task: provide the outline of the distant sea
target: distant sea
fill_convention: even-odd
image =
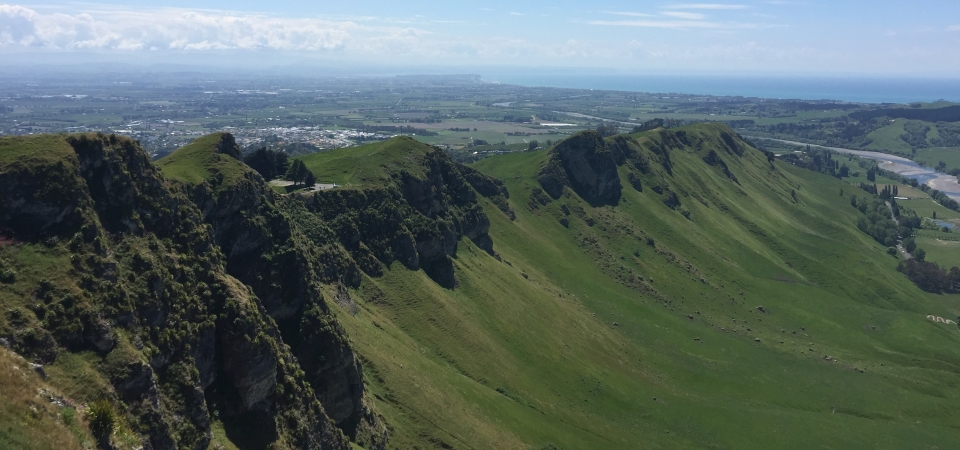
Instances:
[[[891,103],[932,102],[942,99],[960,103],[960,79],[908,78],[860,78],[794,77],[772,76],[768,77],[750,76],[739,77],[729,76],[666,76],[594,75],[530,74],[484,75],[483,80],[526,86],[627,91],[670,94],[668,93],[724,96],[737,96],[778,99],[826,100],[869,103]]]

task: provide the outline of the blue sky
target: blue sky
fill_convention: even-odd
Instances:
[[[294,64],[346,67],[474,67],[603,69],[612,73],[758,74],[960,76],[960,2],[941,0],[892,1],[806,0],[703,2],[638,1],[359,1],[315,2],[276,0],[269,2],[235,1],[167,1],[133,0],[120,3],[0,3],[0,56],[12,63],[53,63],[94,59],[140,63],[170,62],[218,65],[271,65]]]

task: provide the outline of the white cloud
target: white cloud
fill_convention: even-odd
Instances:
[[[610,14],[623,16],[640,17],[655,17],[655,15],[646,13],[632,12],[623,12],[609,11],[605,11],[605,13]]]
[[[73,3],[72,10],[54,6],[32,7],[0,4],[0,69],[16,61],[52,62],[51,52],[76,60],[167,62],[193,62],[212,65],[259,64],[309,61],[325,64],[436,64],[545,66],[571,66],[716,70],[808,70],[830,66],[837,71],[896,72],[906,59],[915,67],[932,67],[944,73],[956,74],[957,47],[948,38],[928,49],[931,54],[919,52],[927,43],[904,47],[900,53],[864,42],[854,49],[834,45],[837,39],[803,35],[802,46],[780,37],[789,33],[768,33],[763,30],[783,26],[751,14],[760,10],[736,4],[695,3],[658,7],[647,12],[603,11],[605,20],[577,19],[571,23],[589,23],[596,27],[576,27],[576,33],[507,27],[501,21],[487,25],[466,18],[463,26],[436,19],[460,19],[456,17],[423,18],[370,16],[362,17],[291,18],[259,13],[164,8],[151,9]],[[640,27],[629,33],[643,38],[644,42],[620,42],[626,27]],[[725,10],[749,17],[745,23],[722,18]],[[939,32],[960,32],[959,25],[938,25]],[[654,30],[683,30],[668,37]],[[509,10],[492,13],[502,18]],[[747,29],[757,32],[736,32]]]
[[[316,19],[292,19],[255,15],[240,16],[227,13],[198,12],[179,9],[162,9],[147,12],[115,9],[108,9],[71,15],[59,13],[42,14],[28,8],[16,5],[0,5],[0,47],[21,47],[66,50],[86,49],[129,50],[206,50],[229,49],[257,50],[262,49],[312,51],[342,48],[351,37],[350,31],[359,28],[352,22],[335,22]]]
[[[515,12],[510,12],[509,15],[517,16],[521,16],[525,15],[523,13]]]
[[[700,21],[656,20],[625,20],[623,21],[589,21],[588,24],[593,25],[620,26],[645,27],[652,28],[668,28],[675,29],[698,28],[722,28],[723,24],[714,22]]]
[[[663,7],[666,9],[689,9],[712,10],[739,10],[746,9],[747,5],[737,4],[724,4],[702,3],[697,3],[695,4],[684,4],[674,5]]]
[[[706,18],[705,14],[685,12],[673,11],[668,11],[663,13],[661,15],[672,17],[689,20],[702,20]]]

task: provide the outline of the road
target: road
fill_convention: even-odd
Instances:
[[[337,184],[318,183],[313,185],[312,191],[318,191],[327,190],[339,187]],[[284,187],[293,185],[294,183],[290,181],[282,180],[272,180],[268,183],[271,185]]]
[[[912,255],[906,251],[902,244],[902,239],[897,241],[896,247],[904,257],[904,260],[912,259]],[[891,218],[899,227],[899,221],[895,216],[893,212],[891,203],[889,201],[885,201],[885,205],[886,205],[891,214]]]
[[[626,125],[633,127],[640,124],[634,122],[627,122],[614,120],[595,116],[588,115],[580,113],[560,111],[553,111],[554,113],[567,115],[572,117],[583,118],[598,120]]]

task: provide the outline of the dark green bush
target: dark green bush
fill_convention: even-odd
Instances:
[[[118,420],[117,414],[112,403],[105,399],[101,399],[93,402],[88,406],[87,416],[89,423],[89,427],[94,437],[100,440],[108,440],[115,428]]]

